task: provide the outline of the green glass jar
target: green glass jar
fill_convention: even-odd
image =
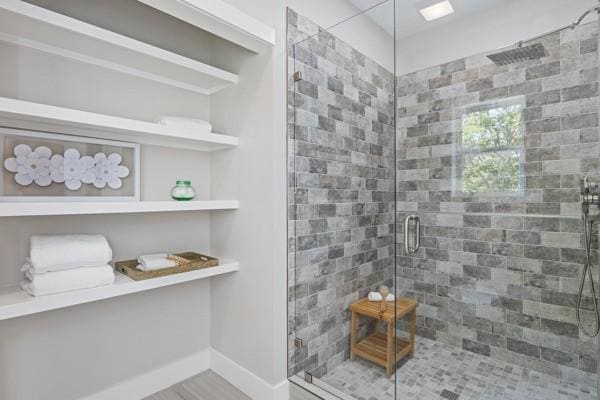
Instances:
[[[188,201],[193,200],[196,194],[195,189],[191,185],[191,181],[187,180],[176,180],[176,186],[172,188],[171,192],[171,196],[174,200],[181,201]]]

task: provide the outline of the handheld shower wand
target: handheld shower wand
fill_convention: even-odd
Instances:
[[[585,251],[586,257],[580,282],[576,310],[576,315],[579,328],[586,336],[593,337],[597,336],[600,331],[600,309],[599,309],[591,267],[591,256],[590,258],[593,226],[593,222],[589,217],[589,211],[590,205],[600,205],[600,194],[598,184],[591,182],[586,176],[582,182],[581,190],[582,200],[582,212],[583,228]],[[583,298],[583,294],[586,278],[590,280],[590,288],[594,309],[594,317],[595,321],[594,328],[590,333],[581,321],[581,313]]]

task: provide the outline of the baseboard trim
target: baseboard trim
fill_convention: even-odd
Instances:
[[[270,384],[247,369],[212,348],[210,354],[210,369],[218,374],[253,400],[289,400],[289,383],[287,379],[275,385]]]
[[[129,379],[114,386],[89,396],[85,397],[79,400],[104,400],[127,399],[141,399],[167,388],[181,381],[210,369],[210,349],[206,349],[202,351],[141,375]]]
[[[142,399],[167,388],[186,379],[210,369],[221,376],[230,383],[254,400],[289,400],[289,382],[286,380],[275,385],[270,384],[242,366],[212,348],[208,348],[191,356],[181,359],[162,367],[134,377],[109,388],[80,399],[83,400]]]

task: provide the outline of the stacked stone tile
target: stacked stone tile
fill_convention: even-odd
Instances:
[[[584,259],[579,184],[584,175],[599,178],[597,23],[542,38],[549,55],[540,60],[499,67],[490,62],[483,54],[398,77],[397,163],[398,221],[408,214],[418,213],[423,221],[422,249],[414,257],[402,254],[402,246],[398,246],[397,282],[400,293],[419,299],[417,334],[497,359],[510,362],[572,381],[594,380],[596,371],[596,340],[586,338],[577,326],[575,309],[578,285]],[[463,114],[470,106],[519,97],[524,105],[523,192],[511,195],[463,193],[460,189],[460,138]],[[598,263],[596,230],[594,235],[592,261]],[[583,312],[584,320],[593,321],[592,313]],[[584,306],[589,309],[592,300],[586,296]]]

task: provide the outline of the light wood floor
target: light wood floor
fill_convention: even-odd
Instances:
[[[167,389],[146,398],[145,400],[249,400],[251,399],[221,377],[212,371],[207,371],[177,384]]]
[[[160,392],[148,397],[143,400],[252,400],[213,371],[207,371],[188,379]],[[313,396],[304,390],[290,383],[290,400],[318,400],[318,398]]]

